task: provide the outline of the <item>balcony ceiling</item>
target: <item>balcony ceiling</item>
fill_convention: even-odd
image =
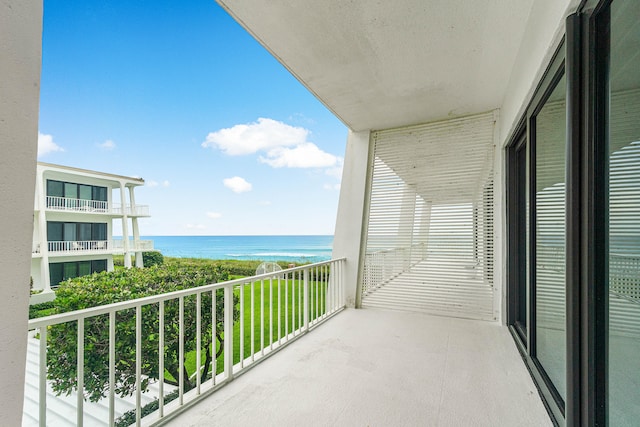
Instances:
[[[217,0],[220,4],[352,130],[383,129],[438,120],[491,110],[501,105],[533,0],[495,0],[473,1],[465,0],[325,1],[274,0],[268,2],[245,0]]]

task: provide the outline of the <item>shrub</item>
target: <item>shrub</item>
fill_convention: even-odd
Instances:
[[[143,264],[145,268],[150,267],[156,265],[160,265],[164,263],[164,257],[161,252],[157,251],[152,251],[150,252],[143,252]]]
[[[176,262],[143,269],[119,269],[112,272],[102,272],[65,281],[59,287],[53,304],[59,313],[196,287],[227,280],[229,276],[228,271],[213,265]],[[108,352],[108,314],[85,319],[85,377],[84,382],[86,396],[93,402],[105,397],[109,387]],[[49,333],[48,376],[54,391],[59,394],[68,393],[77,388],[76,361],[77,342],[77,322],[70,322],[52,326]],[[116,315],[116,392],[123,397],[135,392],[135,334],[135,309],[120,310]],[[142,387],[145,391],[150,380],[158,378],[159,306],[152,303],[141,310],[143,336]],[[174,379],[179,377],[179,355],[178,300],[170,300],[164,303],[165,321],[165,368]],[[215,341],[212,337],[212,295],[208,292],[202,295],[202,349],[207,358],[202,375],[206,378],[214,350],[223,348],[223,325],[221,315],[215,320]],[[185,297],[184,302],[184,354],[196,349],[196,297]],[[224,290],[216,291],[215,301],[217,314],[223,312],[223,298]],[[194,386],[189,379],[193,372],[185,372],[185,392]],[[234,296],[234,319],[238,319],[237,298]]]
[[[31,319],[48,316],[57,313],[57,310],[54,304],[54,301],[48,301],[50,302],[45,302],[37,304],[31,305],[29,307],[29,319]]]

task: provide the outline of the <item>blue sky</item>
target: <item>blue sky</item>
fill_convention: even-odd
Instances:
[[[168,1],[87,1],[45,0],[39,134],[39,160],[48,162],[143,178],[147,185],[136,190],[136,203],[150,205],[152,217],[141,221],[142,235],[208,235],[333,234],[347,129],[280,64],[212,0]]]

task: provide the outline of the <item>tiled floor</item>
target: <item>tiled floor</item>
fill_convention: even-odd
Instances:
[[[420,314],[369,309],[357,310],[350,309],[339,314],[169,422],[171,426],[469,426],[547,426],[552,425],[531,379],[506,328],[493,323],[432,316]]]

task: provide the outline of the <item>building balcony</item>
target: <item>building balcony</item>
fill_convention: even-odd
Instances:
[[[122,379],[120,370],[124,362],[136,376],[124,380],[136,386],[130,400],[134,405],[129,420],[137,425],[211,425],[212,419],[218,425],[421,425],[543,426],[552,424],[526,368],[507,329],[497,323],[431,316],[424,314],[368,309],[345,309],[344,258],[277,272],[43,318],[30,321],[32,355],[27,368],[27,389],[24,425],[42,425],[64,418],[72,424],[112,425],[130,406],[118,406],[116,392]],[[55,397],[47,377],[56,353],[50,346],[61,339],[59,329],[67,324],[74,333],[68,338],[77,350],[66,363],[76,367],[80,380],[69,396]],[[214,374],[189,376],[181,361],[176,389],[164,386],[166,366],[174,353],[166,346],[174,346],[184,361],[190,348],[196,373],[215,370]],[[108,376],[104,399],[91,403],[82,397],[96,373],[87,371],[90,362]],[[205,342],[212,338],[212,325],[216,325],[219,352],[214,356]],[[134,325],[135,335],[119,332],[119,324]],[[151,411],[143,405],[150,399],[158,399]],[[148,329],[150,324],[157,325],[155,333]]]
[[[47,241],[49,256],[61,256],[85,254],[119,254],[124,253],[124,244],[122,240],[92,240],[88,241]],[[129,240],[129,251],[135,252],[140,251],[150,251],[154,248],[152,240]],[[35,244],[32,249],[32,253],[36,255],[42,254],[40,244]]]
[[[46,209],[49,211],[59,211],[97,214],[121,216],[125,215],[135,217],[150,217],[149,205],[127,205],[123,208],[121,204],[110,203],[106,201],[79,199],[53,196],[46,196]]]

